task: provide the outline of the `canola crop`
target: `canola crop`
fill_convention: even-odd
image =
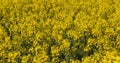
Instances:
[[[0,0],[0,63],[119,63],[120,61],[120,9],[120,0]]]

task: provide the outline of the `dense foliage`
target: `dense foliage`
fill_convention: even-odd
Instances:
[[[0,63],[119,63],[120,61],[120,9],[120,0],[0,0]]]

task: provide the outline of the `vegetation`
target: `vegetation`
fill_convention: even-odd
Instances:
[[[120,61],[120,9],[120,0],[0,0],[0,63],[119,63]]]

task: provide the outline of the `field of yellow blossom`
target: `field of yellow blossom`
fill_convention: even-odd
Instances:
[[[120,61],[120,0],[0,0],[0,63],[119,63]]]

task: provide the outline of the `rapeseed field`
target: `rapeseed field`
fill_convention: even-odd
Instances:
[[[120,63],[120,0],[0,0],[0,63]]]

